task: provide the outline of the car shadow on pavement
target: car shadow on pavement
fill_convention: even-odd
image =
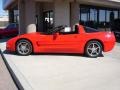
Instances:
[[[33,53],[31,54],[35,56],[39,55],[43,55],[56,56],[76,56],[83,57],[87,57],[85,55],[72,53]]]
[[[47,56],[45,55],[52,56],[69,56],[80,57],[84,57],[89,58],[91,57],[87,57],[87,56],[83,54],[69,53],[32,53],[31,56]],[[3,54],[8,54],[10,55],[21,56],[19,55],[14,52],[10,52],[5,50],[4,49]],[[102,55],[98,56],[100,57],[104,57],[103,53]],[[28,54],[28,56],[29,56],[29,55]]]
[[[31,55],[43,55],[56,56],[69,56],[82,57],[90,58],[91,57],[87,57],[85,54],[81,54],[71,53],[35,53]],[[98,56],[100,57],[104,57],[103,53],[102,55]]]
[[[5,50],[1,53],[5,54],[14,55],[18,56],[17,55],[15,52],[10,52],[6,50]]]

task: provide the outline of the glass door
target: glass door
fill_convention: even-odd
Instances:
[[[47,32],[48,30],[53,28],[53,23],[54,25],[53,20],[53,11],[51,10],[52,11],[47,11],[43,13],[44,17],[44,22],[43,26],[44,24],[43,28],[44,26],[44,31]]]

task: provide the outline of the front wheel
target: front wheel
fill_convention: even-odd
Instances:
[[[32,53],[32,44],[27,40],[19,40],[16,45],[16,52],[20,55],[24,56],[28,55]]]
[[[102,46],[100,42],[96,41],[91,41],[89,42],[88,42],[85,48],[85,54],[89,57],[95,58],[101,55],[102,53]]]

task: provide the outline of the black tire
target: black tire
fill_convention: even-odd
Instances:
[[[19,40],[16,45],[16,50],[17,54],[24,56],[26,56],[31,54],[33,50],[32,51],[33,48],[31,42],[27,40],[23,39],[21,40]]]
[[[102,55],[102,46],[100,42],[98,41],[92,41],[88,42],[85,48],[85,55],[89,56],[87,57],[95,58],[101,55]]]

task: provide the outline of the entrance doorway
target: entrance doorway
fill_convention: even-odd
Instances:
[[[53,11],[51,10],[49,11],[47,11],[43,12],[44,19],[43,23],[44,31],[46,32],[50,29],[52,29],[54,25],[53,20],[54,22],[53,17]]]

